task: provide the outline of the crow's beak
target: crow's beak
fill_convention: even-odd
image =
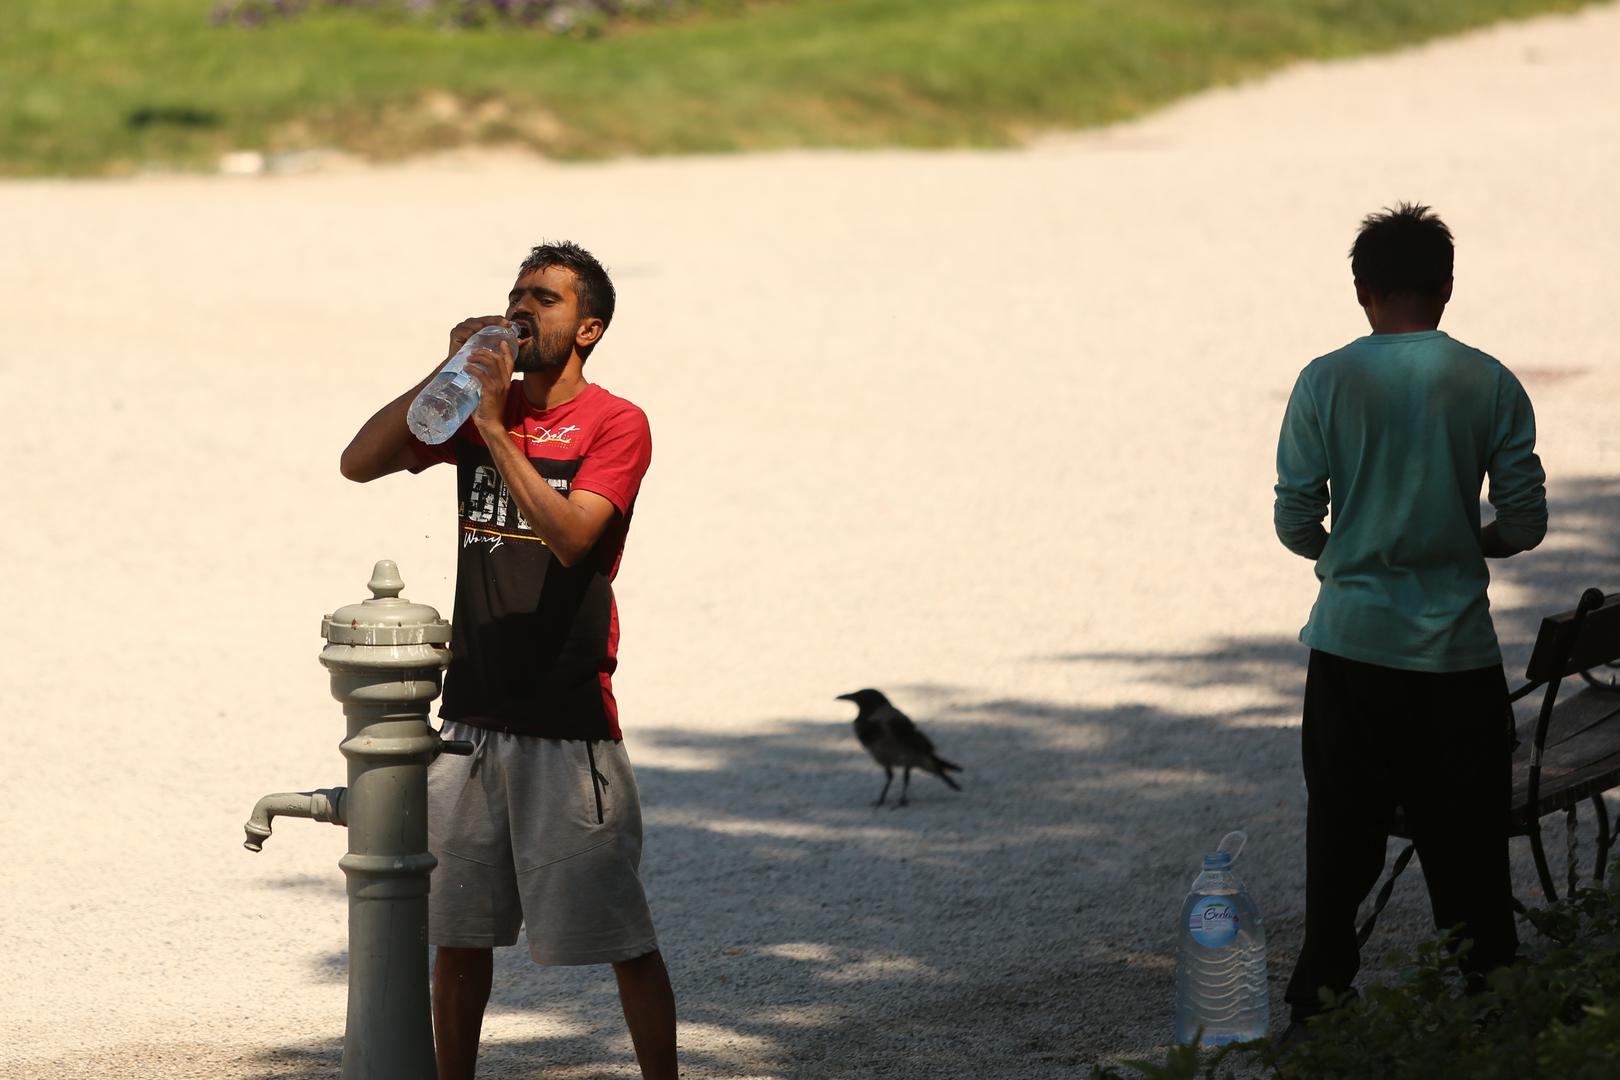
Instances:
[[[852,693],[838,695],[837,700],[856,701],[856,696]]]

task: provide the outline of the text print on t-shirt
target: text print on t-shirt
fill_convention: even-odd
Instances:
[[[552,430],[537,424],[524,436],[531,443],[541,444],[556,443],[570,446],[572,442],[572,434],[580,430],[579,425],[569,425]]]
[[[462,508],[463,548],[478,544],[488,544],[491,551],[500,548],[507,539],[543,542],[523,516],[498,470],[494,466],[480,465],[474,469],[470,490]],[[570,485],[567,479],[545,477],[547,483],[565,497],[569,493]]]

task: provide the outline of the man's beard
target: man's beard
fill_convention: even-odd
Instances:
[[[560,328],[554,331],[541,333],[528,339],[520,348],[514,359],[514,370],[520,372],[557,370],[566,365],[572,354],[574,337],[573,330]]]

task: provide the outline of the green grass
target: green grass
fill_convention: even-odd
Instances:
[[[1204,87],[1250,77],[1299,58],[1342,56],[1388,48],[1508,18],[1581,7],[1581,0],[773,0],[627,27],[588,40],[497,28],[457,31],[350,10],[321,10],[254,30],[209,26],[210,0],[9,0],[0,17],[0,175],[117,174],[145,167],[210,167],[224,150],[335,147],[382,159],[469,143],[519,143],[562,158],[823,146],[1007,146],[1039,131],[1086,126],[1132,116]]]

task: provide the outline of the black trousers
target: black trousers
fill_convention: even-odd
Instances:
[[[1320,1011],[1319,988],[1339,994],[1349,990],[1360,963],[1355,937],[1357,909],[1381,877],[1394,811],[1401,806],[1422,867],[1437,929],[1462,928],[1461,936],[1474,941],[1465,968],[1480,973],[1512,960],[1516,950],[1507,834],[1511,793],[1512,717],[1501,667],[1443,673],[1405,671],[1368,664],[1313,650],[1310,657],[1302,729],[1304,772],[1308,789],[1306,917],[1304,944],[1285,995],[1297,1020]]]

